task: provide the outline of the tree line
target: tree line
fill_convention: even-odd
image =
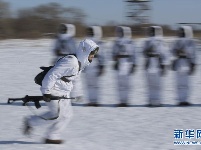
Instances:
[[[9,3],[4,1],[0,0],[0,39],[15,38],[40,38],[47,33],[53,33],[57,32],[58,25],[61,23],[73,23],[76,27],[76,37],[80,37],[85,36],[85,32],[86,26],[85,20],[87,17],[86,13],[81,9],[73,7],[64,7],[59,4],[55,2],[45,4],[30,8],[18,9],[15,13],[11,12],[10,5]],[[116,25],[111,22],[103,26],[103,37],[113,37],[115,28]],[[143,25],[139,24],[130,26],[132,30],[134,36],[144,36],[144,28],[150,25]],[[174,31],[167,25],[163,26],[164,32],[168,35],[173,35]]]
[[[17,10],[13,15],[11,12],[9,3],[5,2],[1,0],[0,3],[0,37],[3,38],[36,38],[40,37],[45,33],[49,33],[56,32],[57,28],[60,23],[72,23],[76,25],[77,28],[78,26],[77,36],[80,36],[79,28],[83,28],[86,15],[83,10],[76,8],[69,7],[69,8],[64,7],[57,3],[50,3],[30,8],[21,9]]]

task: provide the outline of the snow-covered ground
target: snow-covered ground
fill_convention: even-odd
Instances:
[[[101,91],[100,102],[103,107],[83,107],[82,103],[73,106],[74,112],[74,117],[63,134],[65,143],[61,145],[48,145],[42,144],[43,136],[47,126],[34,128],[32,137],[27,137],[22,134],[23,122],[24,117],[32,114],[28,107],[22,106],[20,101],[12,104],[7,104],[7,98],[22,97],[26,95],[41,95],[38,84],[37,86],[33,80],[36,74],[40,71],[39,66],[49,66],[53,58],[51,51],[52,41],[49,39],[41,39],[39,40],[4,40],[0,41],[0,119],[0,150],[39,150],[37,149],[50,150],[175,150],[180,149],[197,150],[201,149],[201,145],[182,146],[174,145],[173,141],[177,141],[174,137],[174,130],[183,128],[184,134],[187,129],[192,129],[196,130],[201,129],[201,121],[200,117],[201,105],[201,71],[198,59],[198,69],[192,79],[192,90],[190,100],[193,104],[191,107],[177,107],[176,95],[174,85],[174,72],[168,71],[167,75],[164,77],[163,100],[164,107],[154,108],[150,108],[145,106],[147,102],[146,87],[144,80],[144,73],[142,69],[143,60],[140,54],[138,60],[138,68],[131,81],[132,85],[132,91],[130,95],[130,107],[122,108],[112,107],[119,102],[116,92],[116,88],[115,75],[111,68],[112,62],[108,60],[106,74],[101,78]],[[181,141],[197,141],[201,142],[201,139],[192,138],[188,139],[184,137]],[[35,111],[39,113],[46,110],[46,106],[43,105],[40,109]],[[105,43],[109,53],[111,42]],[[198,51],[196,56],[200,57],[200,51]],[[85,103],[87,98],[85,96]]]

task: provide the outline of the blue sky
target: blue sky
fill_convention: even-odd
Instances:
[[[37,6],[41,4],[45,4],[51,2],[56,2],[62,4],[62,6],[67,7],[74,7],[81,8],[87,15],[86,23],[91,24],[98,24],[102,25],[110,21],[114,21],[120,24],[122,24],[129,21],[127,20],[125,16],[127,11],[126,3],[124,1],[126,0],[3,0],[10,3],[11,8],[13,11],[21,8],[32,7]],[[201,22],[201,16],[200,18],[201,10],[201,0],[152,0],[150,4],[152,9],[150,12],[150,19],[152,23],[163,24],[174,25],[179,22]]]

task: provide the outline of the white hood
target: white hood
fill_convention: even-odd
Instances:
[[[97,48],[99,48],[99,46],[93,41],[89,39],[84,39],[86,40],[81,41],[79,45],[77,50],[76,51],[76,56],[79,61],[80,61],[81,65],[81,70],[83,70],[86,66],[90,64],[89,60],[88,59],[89,54]]]
[[[59,34],[59,37],[63,38],[70,37],[74,37],[76,33],[76,29],[74,25],[72,24],[62,24],[64,23],[60,24],[66,26],[67,30],[68,31],[64,34]]]
[[[132,32],[130,27],[123,27],[124,35],[125,38],[131,39],[132,37]]]
[[[183,28],[185,35],[184,34],[185,38],[193,38],[193,31],[191,26],[181,26],[181,28]]]
[[[158,26],[152,26],[150,27],[154,28],[155,37],[163,37],[163,32],[162,27]]]
[[[90,27],[92,30],[93,34],[92,38],[96,39],[97,40],[101,40],[102,36],[102,28],[99,26],[90,26]]]
[[[68,32],[66,33],[70,36],[75,36],[76,32],[76,29],[74,25],[72,24],[66,24]]]
[[[117,26],[116,30],[116,34],[117,36],[119,31],[120,33],[122,30],[123,34],[123,38],[131,39],[132,37],[132,32],[130,27],[122,26]]]

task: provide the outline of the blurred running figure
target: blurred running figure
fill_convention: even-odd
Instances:
[[[54,54],[56,58],[54,58],[53,64],[60,58],[67,55],[71,54],[75,54],[76,47],[76,43],[74,38],[76,30],[74,25],[72,24],[62,24],[64,23],[60,24],[58,28],[58,32],[56,37],[53,49]]]
[[[95,57],[89,67],[88,65],[85,70],[85,76],[87,89],[89,101],[88,106],[98,106],[99,92],[99,85],[100,87],[99,80],[102,75],[103,75],[104,71],[104,66],[105,60],[103,48],[103,42],[101,41],[102,35],[102,28],[99,26],[91,26],[87,28],[87,39],[91,39],[92,40],[97,44],[99,45],[99,52]]]
[[[127,107],[129,93],[131,89],[130,82],[130,75],[134,73],[136,65],[136,57],[134,44],[131,38],[132,36],[131,30],[130,27],[121,26],[117,26],[119,27],[116,27],[116,35],[117,39],[114,42],[112,53],[113,60],[115,64],[114,65],[114,69],[116,70],[117,80],[118,94],[120,102],[117,106],[118,107]]]
[[[162,84],[162,80],[161,76],[165,74],[165,65],[167,65],[167,57],[166,52],[168,51],[167,47],[163,41],[163,32],[161,27],[159,26],[152,26],[148,28],[148,33],[147,31],[148,37],[148,39],[146,40],[144,44],[143,51],[142,51],[145,58],[145,70],[147,83],[148,93],[148,106],[150,107],[154,107],[161,106],[161,98]]]
[[[195,69],[195,64],[196,52],[195,43],[193,40],[193,32],[191,27],[189,26],[183,26],[179,28],[178,33],[178,40],[175,42],[173,47],[172,50],[173,58],[174,56],[172,67],[173,70],[176,71],[176,75],[177,93],[179,102],[178,105],[181,106],[187,106],[191,104],[188,101],[188,99],[190,87],[189,85],[190,83],[189,75],[191,75],[194,73]]]
[[[54,54],[55,52],[56,59],[54,59],[54,63],[59,59],[64,56],[71,54],[76,54],[76,43],[74,38],[76,31],[76,29],[74,25],[72,24],[60,24],[58,29],[58,33],[54,48],[53,47]],[[81,76],[78,76],[73,82],[73,88],[71,92],[71,97],[77,98],[77,100],[81,100],[81,99],[83,95],[83,91],[82,87]]]

